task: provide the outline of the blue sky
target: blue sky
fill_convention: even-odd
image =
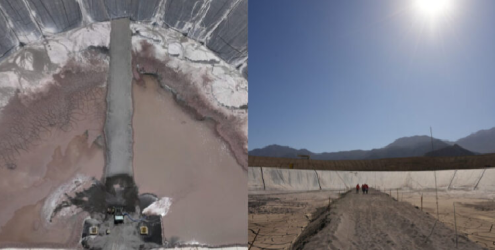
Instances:
[[[353,0],[339,1],[317,0],[252,0],[249,4],[249,150],[275,144],[308,149],[314,152],[328,152],[357,149],[369,149],[383,147],[399,137],[417,135],[428,135],[432,125],[434,138],[456,140],[479,130],[495,127],[495,1],[485,0],[470,1],[464,0],[451,0],[449,10],[439,15],[428,15],[418,9],[415,1],[378,0],[370,1]]]

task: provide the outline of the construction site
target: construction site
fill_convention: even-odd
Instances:
[[[250,157],[249,178],[249,245],[251,249],[320,249],[324,248],[341,249],[495,249],[494,214],[495,169],[491,167],[493,155],[427,158],[421,157],[352,161],[316,161],[308,159],[298,159],[263,157]],[[440,163],[462,164],[462,168],[446,170],[445,166]],[[356,191],[356,185],[367,184],[370,188],[369,193],[365,194],[360,189]],[[375,172],[373,166],[378,166]]]
[[[7,0],[0,2],[0,28],[4,34],[0,40],[0,216],[0,248],[19,249],[46,248],[61,249],[138,249],[189,248],[246,249],[247,179],[247,1],[149,1]]]

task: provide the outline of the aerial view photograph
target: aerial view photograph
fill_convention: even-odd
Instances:
[[[248,249],[416,250],[495,249],[495,69],[495,28],[495,1],[442,0],[302,1],[254,1],[249,2],[250,55],[248,193]]]
[[[117,0],[0,0],[0,162],[0,249],[247,249],[248,109],[248,0],[242,0]]]

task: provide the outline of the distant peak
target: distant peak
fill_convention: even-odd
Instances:
[[[386,146],[387,147],[408,147],[413,146],[419,143],[422,143],[431,142],[431,137],[426,135],[415,135],[417,136],[402,137],[397,139],[393,142]],[[439,139],[433,138],[434,141],[440,141]]]

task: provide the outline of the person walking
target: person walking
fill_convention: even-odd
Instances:
[[[356,186],[356,194],[358,194],[360,189],[360,187],[358,183]]]
[[[366,184],[364,184],[365,189],[365,193],[368,194],[368,185]]]

